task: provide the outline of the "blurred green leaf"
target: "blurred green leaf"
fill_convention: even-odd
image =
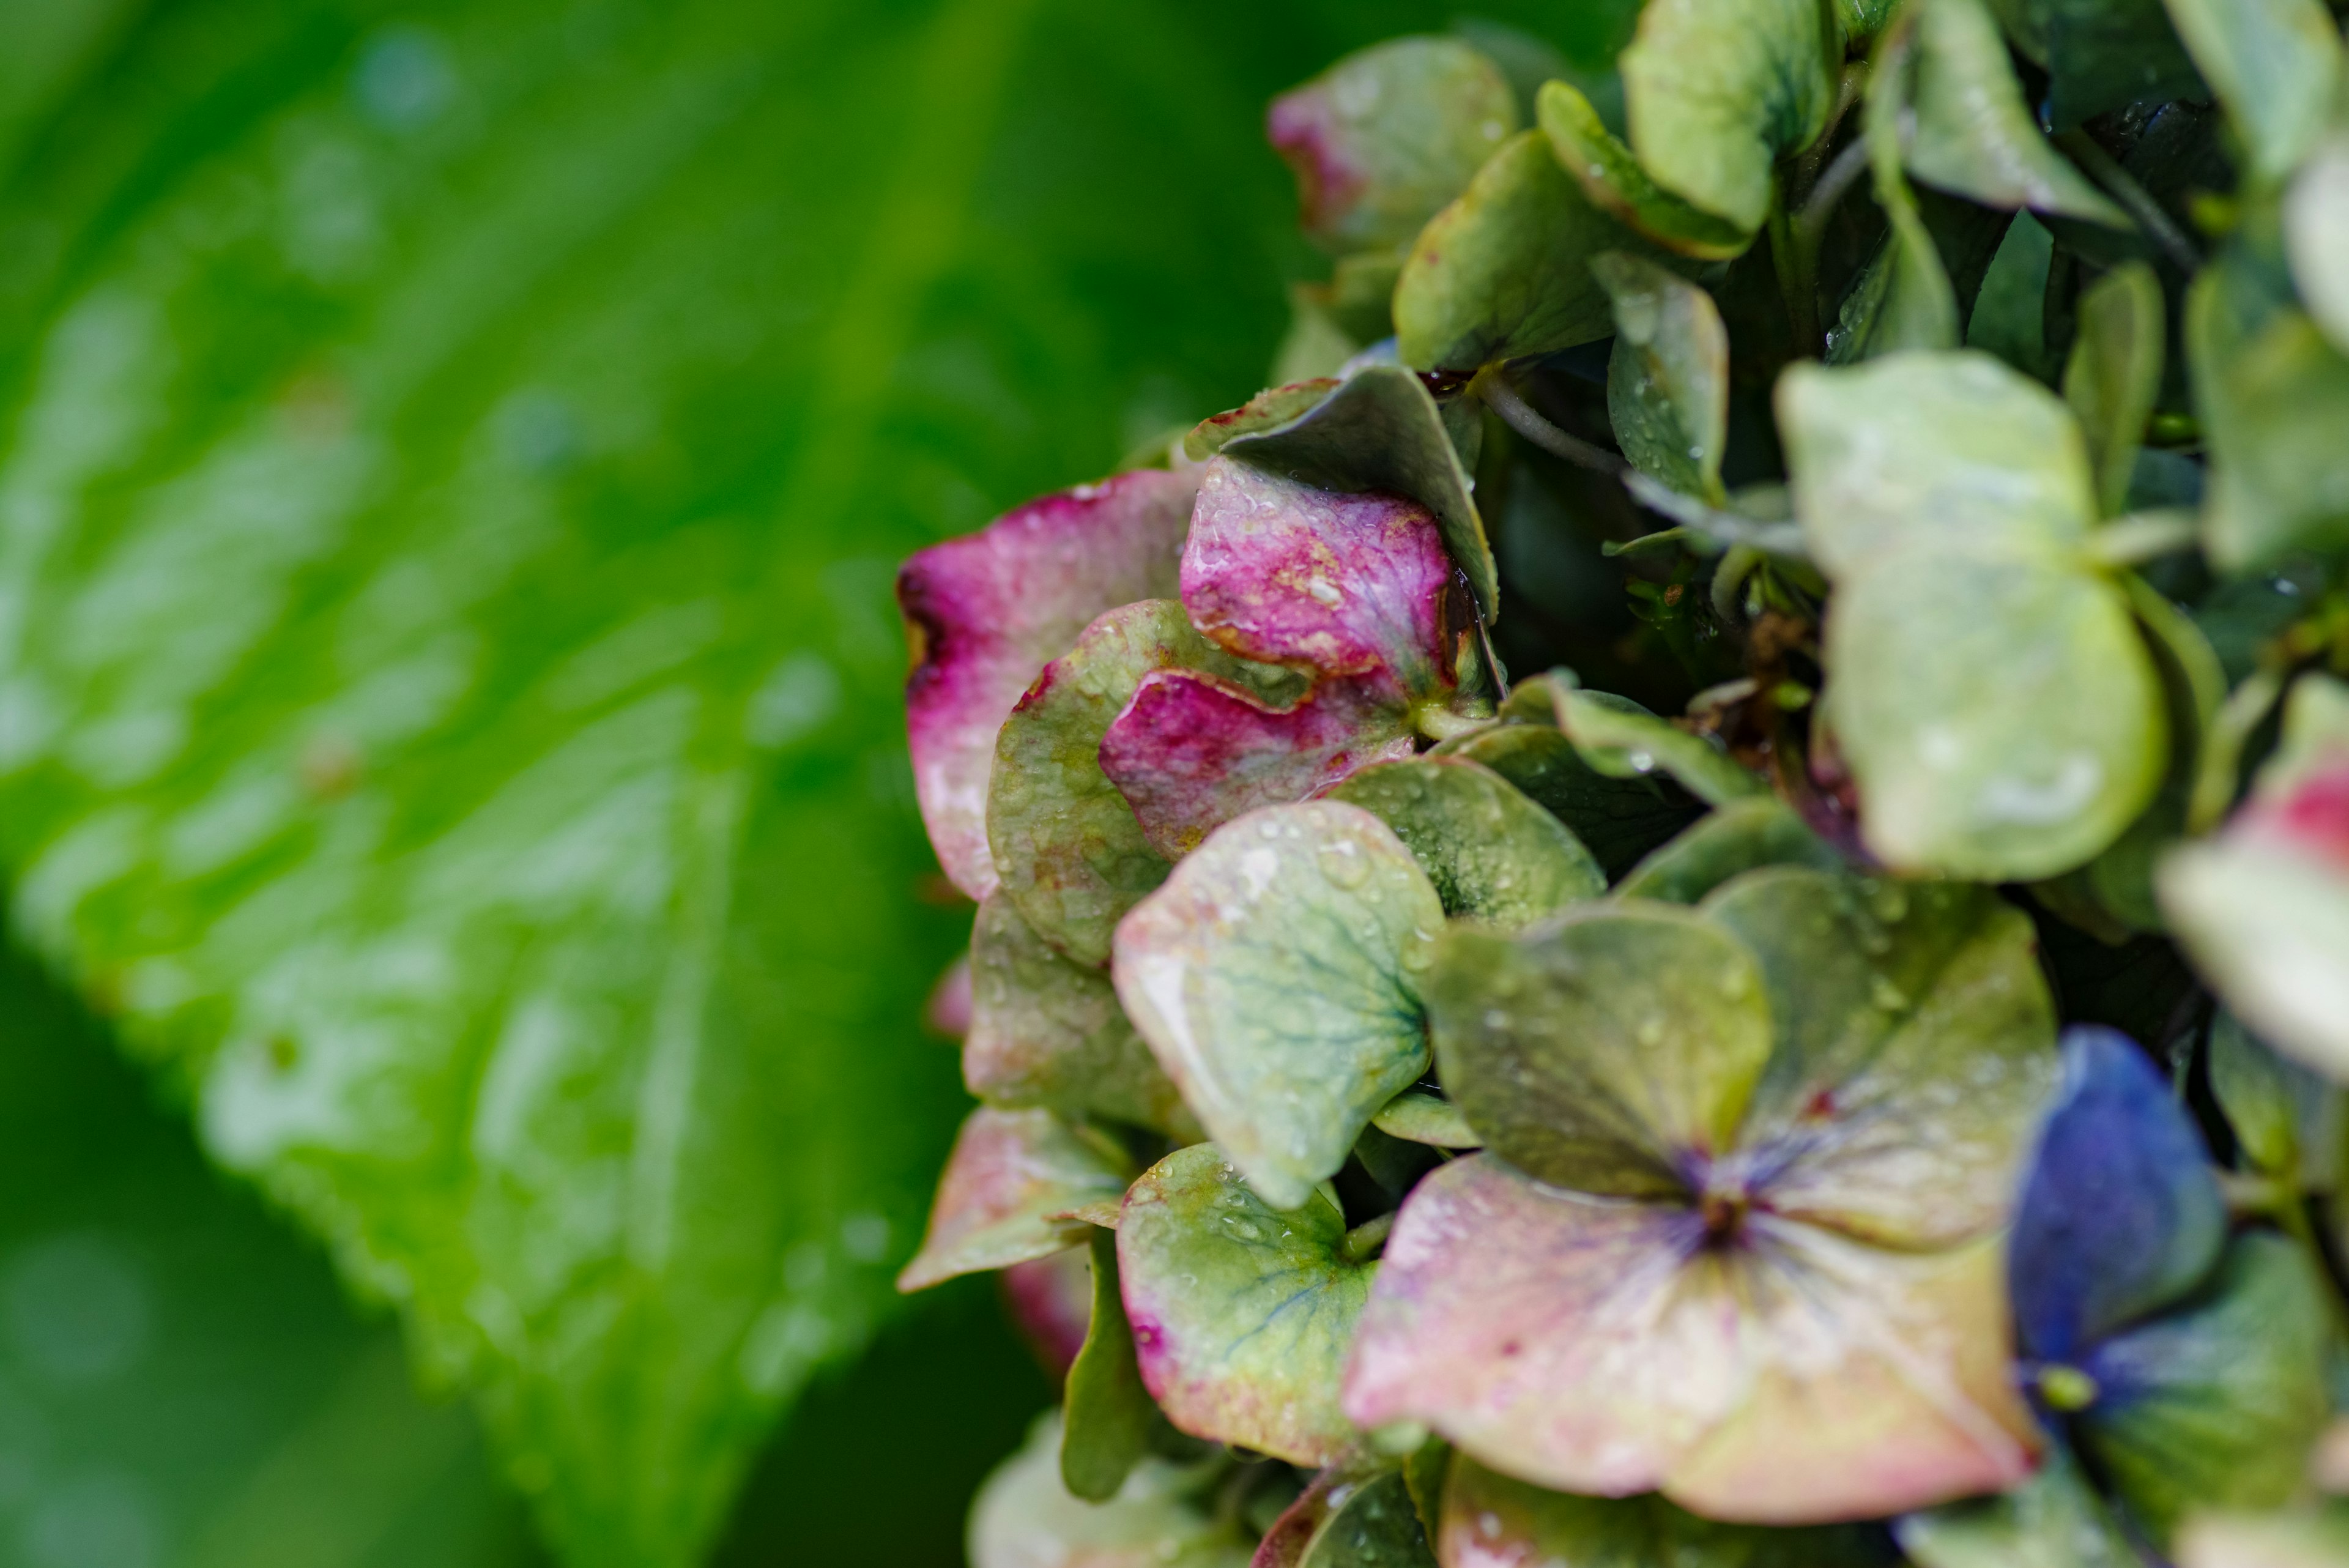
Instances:
[[[863,1345],[908,1249],[959,1098],[950,1055],[914,1039],[916,1004],[967,918],[907,897],[928,875],[898,732],[902,649],[887,595],[895,559],[1027,495],[1103,471],[1130,439],[1244,397],[1277,334],[1282,275],[1300,258],[1287,181],[1259,140],[1261,103],[1351,46],[1433,20],[1405,5],[1303,6],[1231,38],[1167,5],[895,4],[884,6],[196,0],[157,6],[0,9],[0,844],[22,929],[194,1106],[205,1144],[327,1240],[348,1279],[399,1305],[423,1363],[476,1393],[513,1474],[576,1563],[684,1562],[716,1526],[752,1442],[816,1368]],[[1579,56],[1617,26],[1605,7],[1557,40]]]

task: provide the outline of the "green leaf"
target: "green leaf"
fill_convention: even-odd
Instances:
[[[1474,917],[1507,929],[1523,927],[1568,905],[1605,892],[1605,874],[1565,825],[1488,769],[1464,758],[1450,757],[1377,764],[1354,773],[1327,797],[1364,808],[1387,825],[1410,850],[1441,898],[1446,915]]]
[[[1071,1495],[1099,1504],[1116,1497],[1145,1454],[1158,1413],[1143,1386],[1120,1288],[1114,1230],[1095,1228],[1091,1236],[1092,1307],[1085,1340],[1065,1379],[1060,1465],[1062,1482]]]
[[[1049,1255],[1083,1240],[1090,1226],[1071,1212],[1123,1192],[1126,1168],[1105,1139],[1089,1137],[1042,1110],[1002,1110],[982,1106],[965,1121],[941,1178],[922,1248],[897,1277],[900,1291],[916,1292],[963,1273],[993,1270]]]
[[[2079,420],[2089,450],[2101,514],[2108,518],[2125,510],[2137,456],[2162,384],[2168,321],[2160,281],[2149,265],[2134,261],[2113,270],[2082,293],[2077,304],[2077,333],[2063,377],[2064,397]]]
[[[1726,259],[1742,254],[1753,243],[1753,232],[1700,209],[1657,185],[1629,149],[1610,132],[1587,97],[1569,83],[1553,80],[1543,85],[1537,100],[1538,124],[1560,165],[1575,179],[1590,202],[1649,240],[1676,254],[1700,259]]]
[[[1129,1192],[1116,1238],[1125,1302],[1148,1390],[1174,1427],[1195,1436],[1236,1444],[1302,1465],[1319,1465],[1338,1458],[1357,1438],[1337,1404],[1340,1380],[1375,1268],[1345,1256],[1345,1220],[1327,1196],[1310,1191],[1300,1206],[1280,1210],[1267,1204],[1215,1145],[1200,1145],[1171,1154],[1136,1181]]]
[[[1656,1496],[1618,1499],[1576,1496],[1541,1490],[1463,1458],[1453,1464],[1444,1496],[1444,1554],[1445,1562],[1561,1564],[1572,1568],[1857,1568],[1887,1562],[1890,1556],[1862,1527],[1765,1530],[1707,1521]]]
[[[1251,1568],[1437,1568],[1402,1469],[1341,1463],[1323,1470],[1269,1532]]]
[[[1212,1469],[1181,1468],[1164,1459],[1145,1457],[1120,1495],[1099,1504],[1071,1496],[1061,1480],[1058,1458],[1061,1441],[1058,1412],[1040,1417],[1025,1446],[989,1477],[973,1505],[968,1539],[970,1568],[1028,1568],[1036,1563],[1082,1563],[1086,1568],[1248,1568],[1253,1546],[1233,1521],[1214,1510]]]
[[[1458,926],[1446,934],[1426,992],[1438,1062],[1448,1092],[1488,1149],[1539,1180],[1575,1190],[1618,1196],[1663,1196],[1684,1190],[1678,1150],[1728,1147],[1771,1049],[1770,1014],[1754,961],[1733,938],[1692,914],[1668,907],[1607,905],[1573,912],[1560,923],[1516,938]],[[1660,985],[1667,974],[1686,983]]]
[[[1827,362],[1840,366],[1905,350],[1939,350],[1957,346],[1961,324],[1955,290],[1906,178],[1901,128],[1909,114],[1905,78],[1915,47],[1916,13],[1904,13],[1878,47],[1865,96],[1865,133],[1875,197],[1889,225],[1878,249],[1847,290],[1827,337]]]
[[[1801,865],[1829,872],[1843,868],[1842,856],[1812,831],[1791,808],[1772,795],[1729,801],[1640,861],[1616,888],[1617,897],[1694,905],[1718,887],[1744,872],[1775,865]]]
[[[1484,764],[1566,823],[1610,877],[1619,875],[1697,815],[1702,809],[1669,780],[1644,774],[1619,779],[1592,768],[1571,741],[1548,722],[1508,722],[1438,748],[1439,754],[1457,755]],[[1546,696],[1540,707],[1551,707]]]
[[[1101,770],[1101,742],[1147,672],[1164,669],[1195,670],[1223,678],[1271,701],[1293,696],[1304,682],[1288,672],[1235,657],[1195,631],[1178,601],[1154,598],[1109,611],[1084,630],[1073,648],[1049,665],[1003,723],[995,742],[995,763],[987,799],[987,827],[1003,894],[1038,934],[1082,965],[1106,965],[1116,922],[1166,876],[1169,863],[1147,843],[1132,806]]]
[[[2292,275],[2300,297],[2334,348],[2349,353],[2349,137],[2335,133],[2323,140],[2296,173],[2282,201],[2283,238]]]
[[[1119,927],[1113,975],[1126,1010],[1202,1124],[1274,1208],[1294,1209],[1340,1167],[1373,1113],[1424,1071],[1429,1058],[1418,989],[1444,913],[1439,897],[1402,842],[1370,812],[1337,801],[1258,809],[1218,828]]]
[[[1397,286],[1393,306],[1399,356],[1404,365],[1422,369],[1473,370],[1484,364],[1561,349],[1606,337],[1613,328],[1607,296],[1588,268],[1588,258],[1603,250],[1636,244],[1636,236],[1593,203],[1564,169],[1541,131],[1528,130],[1506,142],[1481,169],[1464,194],[1429,223],[1415,244]]]
[[[1634,43],[1621,56],[1630,145],[1657,184],[1751,234],[1763,226],[1775,197],[1774,164],[1780,156],[1805,148],[1823,132],[1836,97],[1837,23],[1830,8],[1816,0],[1647,0]]]
[[[2128,1507],[2163,1543],[2190,1510],[2276,1507],[2299,1490],[2311,1449],[2329,1413],[2324,1374],[2334,1339],[2326,1286],[2301,1244],[2272,1232],[2238,1236],[2203,1294],[2189,1306],[2106,1341],[2083,1366],[2098,1387],[2098,1397],[2078,1422],[2081,1446]]]
[[[2015,369],[2042,381],[2054,379],[2045,340],[2045,305],[2053,253],[2053,237],[2046,226],[2026,213],[2011,223],[1988,269],[1966,326],[1965,346],[1995,355]]]
[[[2278,182],[2297,166],[2324,130],[2343,69],[2343,43],[2339,28],[2318,0],[2166,0],[2170,17],[2194,62],[2223,106],[2249,150],[2251,175],[2257,181]]]
[[[1286,422],[1230,436],[1222,446],[1226,456],[1272,475],[1347,493],[1378,492],[1416,501],[1434,515],[1446,550],[1465,577],[1486,619],[1497,616],[1499,589],[1493,556],[1471,494],[1472,480],[1432,398],[1416,376],[1395,365],[1369,365],[1355,372],[1326,398]]]
[[[1410,242],[1432,215],[1458,195],[1497,144],[1518,129],[1518,109],[1510,84],[1493,62],[1460,38],[1423,36],[1395,39],[1350,54],[1309,82],[1274,99],[1267,121],[1268,138],[1298,178],[1304,231],[1319,244],[1340,253],[1395,246]]]
[[[974,927],[971,953],[972,1012],[963,1048],[964,1082],[975,1096],[993,1105],[1010,1108],[1040,1106],[1071,1117],[1103,1116],[1185,1137],[1197,1131],[1177,1092],[1124,1015],[1107,973],[1072,962],[1042,941],[999,891],[981,907]]]
[[[2068,410],[2044,389],[1983,354],[1903,355],[1839,372],[1796,366],[1781,379],[1777,402],[1797,511],[1815,556],[1837,586],[1826,632],[1826,712],[1859,787],[1868,847],[1889,865],[1990,880],[2049,876],[2085,861],[2110,845],[2147,805],[2161,781],[2168,746],[2161,686],[2123,594],[2079,552],[2095,512],[2084,441]]]
[[[1908,167],[1920,181],[1985,205],[2062,214],[2126,230],[2129,218],[2049,143],[2026,107],[1996,23],[1982,0],[1921,0],[1916,8],[1915,76],[1911,102],[1917,123],[1906,154]]]
[[[1661,720],[1630,701],[1612,694],[1576,689],[1562,691],[1557,697],[1558,724],[1593,770],[1619,778],[1641,777],[1661,769],[1699,799],[1714,805],[1763,793],[1767,786],[1710,740]]]
[[[2039,1470],[2023,1485],[1997,1497],[1966,1501],[1904,1517],[1894,1527],[1903,1552],[1920,1568],[2145,1568],[2144,1560],[2103,1502],[2090,1489],[2066,1449],[2059,1444],[2047,1455]]]
[[[1608,377],[1608,404],[1611,426],[1625,455],[1637,467],[1673,488],[1719,505],[1726,501],[1719,475],[1727,427],[1729,343],[1726,328],[1710,294],[1649,261],[1612,251],[1592,259],[1591,269],[1611,297],[1617,330]]]
[[[2163,103],[2179,98],[2205,98],[2208,93],[2173,29],[2161,0],[1997,0],[1994,7],[2017,47],[2048,74],[2047,103],[2051,130],[2064,130],[2132,102]]]

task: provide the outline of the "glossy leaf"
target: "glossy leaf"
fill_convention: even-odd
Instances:
[[[1554,925],[1516,937],[1456,927],[1445,935],[1427,990],[1427,1004],[1442,1076],[1451,1096],[1489,1149],[1519,1169],[1552,1186],[1613,1196],[1662,1197],[1688,1191],[1692,1160],[1728,1150],[1772,1044],[1767,1005],[1754,961],[1733,938],[1692,914],[1671,908],[1606,905],[1576,911]],[[1666,984],[1666,977],[1692,977],[1693,983]]]
[[[1987,206],[2064,215],[2119,228],[2129,227],[2129,218],[2049,143],[2026,107],[1996,23],[1983,0],[1924,0],[1917,6],[1913,137],[1907,152],[1908,166],[1919,180]]]
[[[1719,472],[1726,437],[1730,348],[1727,331],[1710,294],[1650,261],[1611,251],[1591,260],[1591,269],[1611,297],[1617,331],[1608,375],[1608,406],[1613,431],[1625,455],[1635,466],[1673,488],[1719,505],[1725,500]]]
[[[1637,36],[1620,58],[1630,145],[1657,184],[1751,234],[1762,227],[1774,198],[1774,163],[1781,156],[1805,148],[1823,131],[1836,95],[1834,21],[1827,7],[1805,0],[1649,0],[1640,16]]]
[[[1337,1459],[1356,1438],[1338,1404],[1339,1382],[1374,1269],[1344,1257],[1345,1220],[1325,1196],[1309,1191],[1300,1206],[1278,1210],[1267,1204],[1216,1145],[1197,1145],[1169,1156],[1134,1182],[1116,1237],[1124,1298],[1146,1387],[1169,1419],[1183,1431],[1313,1467]]]
[[[1625,877],[1616,890],[1619,897],[1692,905],[1739,874],[1768,866],[1800,865],[1828,872],[1843,868],[1843,857],[1813,832],[1790,807],[1774,796],[1761,795],[1727,802],[1641,860]]]
[[[1096,1199],[1115,1198],[1125,1189],[1125,1170],[1102,1142],[1077,1132],[1042,1110],[1001,1110],[981,1106],[964,1122],[941,1179],[922,1248],[897,1277],[900,1291],[919,1291],[963,1273],[998,1269],[1052,1254],[1084,1238],[1088,1224],[1059,1217]]]
[[[2324,129],[2344,65],[2341,30],[2317,0],[2166,0],[2170,16],[2193,59],[2247,145],[2253,178],[2275,182],[2294,169]]]
[[[1032,1568],[1040,1563],[1082,1564],[1084,1568],[1247,1568],[1251,1548],[1230,1521],[1216,1516],[1208,1490],[1213,1477],[1147,1457],[1117,1497],[1104,1503],[1087,1502],[1068,1493],[1059,1473],[1060,1419],[1050,1411],[1037,1421],[1026,1445],[988,1477],[972,1508],[968,1552],[972,1568]]]
[[[2018,1335],[2025,1354],[2049,1362],[2070,1363],[2111,1333],[2171,1304],[2199,1283],[2216,1262],[2226,1236],[2227,1214],[2201,1139],[2163,1076],[2132,1043],[2111,1030],[2083,1025],[2065,1036],[2064,1087],[2043,1128],[2018,1210],[2009,1252]]]
[[[1545,82],[1537,99],[1538,124],[1561,166],[1575,179],[1590,202],[1642,236],[1675,254],[1704,260],[1725,259],[1742,254],[1753,242],[1753,232],[1701,209],[1657,185],[1627,146],[1615,137],[1582,92],[1563,80]]]
[[[1040,1106],[1075,1117],[1099,1116],[1181,1135],[1195,1128],[1178,1094],[1123,1014],[1108,974],[1071,961],[1043,942],[999,892],[982,905],[975,924],[971,952],[972,1022],[962,1050],[965,1085],[980,1099],[1005,1107]]]
[[[1405,365],[1421,369],[1473,370],[1484,364],[1561,349],[1603,338],[1613,330],[1608,298],[1587,267],[1592,254],[1636,242],[1633,234],[1590,200],[1562,167],[1543,133],[1529,130],[1506,141],[1479,171],[1464,194],[1429,223],[1415,243],[1397,286],[1393,306],[1399,355]]]
[[[2184,1309],[2107,1339],[2082,1364],[2098,1396],[2079,1420],[2081,1445],[2135,1512],[2162,1542],[2193,1510],[2274,1507],[2298,1492],[2312,1445],[2330,1413],[2324,1378],[2335,1335],[2327,1287],[2301,1245],[2274,1233],[2251,1233],[2234,1241],[2207,1290]]]
[[[1619,696],[1577,689],[1561,691],[1557,699],[1557,722],[1586,763],[1598,772],[1619,778],[1642,777],[1661,770],[1697,798],[1713,805],[1758,794],[1765,788],[1762,782],[1707,738],[1682,729]]]
[[[1198,480],[1195,474],[1145,469],[1037,501],[1008,514],[978,534],[933,546],[909,559],[899,575],[897,593],[917,655],[906,695],[908,733],[925,823],[948,876],[975,900],[995,890],[996,874],[987,839],[987,796],[998,732],[1028,685],[1103,611],[1132,601],[1171,597]]]
[[[1340,253],[1398,245],[1411,241],[1429,218],[1460,193],[1497,144],[1518,128],[1518,108],[1507,80],[1488,58],[1460,38],[1424,36],[1394,39],[1350,55],[1308,83],[1274,99],[1267,119],[1268,137],[1298,178],[1304,231],[1319,244]]]
[[[2109,273],[2082,293],[2077,305],[2078,331],[2062,379],[2064,398],[2078,418],[2089,449],[2101,514],[2112,517],[2125,509],[2136,460],[2162,383],[2168,322],[2161,284],[2150,265],[2131,262]]]
[[[2020,1486],[1999,1496],[1961,1501],[1902,1518],[1894,1527],[1904,1554],[1920,1568],[2147,1568],[2146,1562],[2104,1502],[2089,1486],[2065,1448],[2052,1448],[2036,1473]]]
[[[1901,356],[1838,372],[1796,367],[1781,381],[1777,401],[1798,514],[1814,553],[1838,587],[1826,630],[1827,712],[1859,788],[1868,846],[1891,866],[1984,878],[2048,876],[2085,860],[2113,842],[2153,797],[2168,755],[2162,688],[2123,594],[2075,553],[2095,513],[2085,444],[2071,413],[2045,389],[1982,354]]]
[[[1619,1499],[1577,1496],[1540,1490],[1464,1459],[1454,1463],[1446,1487],[1442,1557],[1448,1568],[1863,1568],[1891,1557],[1863,1530],[1838,1527],[1771,1531],[1704,1520],[1657,1496]]]
[[[1115,924],[1136,901],[1164,879],[1169,861],[1151,846],[1129,803],[1102,770],[1101,742],[1146,676],[1158,670],[1191,670],[1211,676],[1229,689],[1273,702],[1294,700],[1305,682],[1288,672],[1239,659],[1200,635],[1174,599],[1146,599],[1106,612],[1040,674],[1000,727],[987,807],[988,826],[1002,894],[1040,936],[1082,965],[1106,966]]]
[[[2340,1082],[2349,1075],[2349,975],[2337,960],[2349,940],[2349,688],[2319,673],[2295,681],[2287,701],[2279,752],[2261,771],[2253,794],[2218,837],[2178,846],[2165,858],[2158,877],[2161,903],[2186,950],[2230,1009],[2272,1044]]]
[[[1288,421],[1234,434],[1223,445],[1231,459],[1274,476],[1342,493],[1379,493],[1413,501],[1432,514],[1449,558],[1465,578],[1482,614],[1490,621],[1499,614],[1496,570],[1472,494],[1472,480],[1437,406],[1417,377],[1397,365],[1370,364],[1356,370],[1326,398]]]
[[[1361,770],[1335,787],[1328,797],[1361,807],[1378,817],[1405,844],[1438,893],[1446,915],[1473,917],[1506,929],[1518,928],[1606,890],[1604,873],[1565,825],[1491,771],[1467,759],[1451,757],[1379,764]]]
[[[2334,349],[2349,353],[2349,137],[2335,133],[2323,140],[2294,175],[2282,204],[2283,239],[2293,282],[2301,299]]]
[[[1371,813],[1336,801],[1266,808],[1226,824],[1180,865],[1164,887],[1131,913],[1118,931],[1114,975],[1125,1009],[1208,1132],[1274,1208],[1293,1209],[1339,1168],[1372,1114],[1426,1069],[1428,1058],[1419,986],[1444,912],[1436,892],[1401,840]]]
[[[1122,1301],[1114,1230],[1093,1229],[1091,1234],[1092,1306],[1086,1336],[1068,1371],[1064,1383],[1060,1469],[1063,1485],[1071,1496],[1098,1503],[1115,1498],[1146,1453],[1152,1428],[1158,1413],[1143,1384],[1130,1327]]]

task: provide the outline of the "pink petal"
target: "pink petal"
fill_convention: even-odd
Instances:
[[[964,1273],[999,1269],[1058,1252],[1088,1235],[1087,1222],[1061,1217],[1094,1200],[1117,1199],[1126,1181],[1104,1150],[1040,1109],[1006,1110],[982,1106],[967,1117],[942,1175],[922,1248],[895,1282],[900,1292],[916,1292]]]
[[[1106,732],[1099,754],[1103,772],[1129,801],[1151,846],[1170,859],[1180,859],[1221,824],[1257,806],[1299,801],[1371,763],[1410,757],[1415,750],[1404,716],[1374,679],[1325,680],[1290,710],[1273,710],[1239,688],[1193,671],[1156,670],[1144,677],[1126,709]]]
[[[1172,597],[1197,481],[1197,472],[1141,470],[1040,499],[1004,515],[982,531],[919,552],[900,571],[897,593],[916,656],[907,688],[908,733],[922,814],[942,866],[959,888],[977,900],[994,891],[996,877],[986,837],[985,807],[996,733],[1018,700],[1048,662],[1068,649],[1089,624],[1105,609],[1141,599]]]

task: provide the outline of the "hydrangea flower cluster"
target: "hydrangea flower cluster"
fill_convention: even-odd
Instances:
[[[2348,1562],[2349,1425],[2339,1425],[2349,1019],[2349,49],[2320,0],[1649,0],[1610,69],[1490,26],[1370,48],[1275,101],[1268,125],[1331,275],[1298,289],[1272,390],[905,566],[910,739],[924,815],[946,873],[977,903],[962,1066],[976,1097],[904,1289],[996,1269],[1065,1396],[978,1500],[970,1540],[978,1568],[1979,1564],[2144,1568]]]

